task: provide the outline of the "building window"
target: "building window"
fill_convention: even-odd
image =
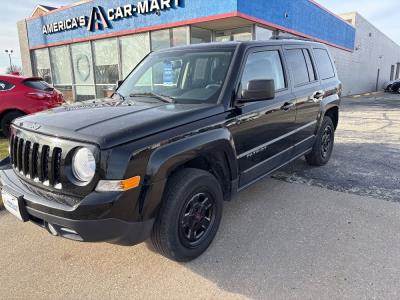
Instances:
[[[271,39],[272,36],[273,38],[273,30],[272,30],[258,26],[255,27],[256,36],[256,40],[267,40]]]
[[[171,45],[172,47],[177,46],[181,46],[188,45],[188,27],[178,27],[176,28],[172,28],[171,33]]]
[[[151,32],[151,47],[153,51],[164,49],[176,46],[186,45],[189,43],[188,38],[188,27],[186,26],[184,27],[179,27],[175,28],[156,31]]]
[[[72,82],[73,84],[72,75],[72,71],[70,57],[69,46],[62,46],[50,48],[50,57],[52,69],[53,79],[53,85],[64,94],[64,99],[69,102],[72,102],[74,99],[72,89]]]
[[[197,27],[193,27],[192,25],[191,30],[191,44],[208,43],[212,41],[212,31],[210,30],[205,29]]]
[[[71,45],[71,52],[72,56],[73,70],[75,81],[75,85],[76,100],[79,101],[94,99],[96,96],[95,92],[94,79],[93,69],[91,48],[91,44],[87,42],[88,43],[83,43],[75,44]]]
[[[119,79],[118,58],[118,48],[117,39],[105,39],[93,42],[94,68],[96,88],[96,94],[98,98],[102,98],[111,96],[115,89],[116,83]]]
[[[162,30],[151,32],[151,46],[153,51],[154,51],[171,47],[170,46],[170,33],[169,29],[164,29],[166,30]]]
[[[230,30],[220,31],[216,31],[215,36],[216,41],[218,42],[237,41],[249,41],[253,39],[252,31],[252,27],[242,27],[244,28],[239,28]]]
[[[48,48],[44,48],[46,49],[33,50],[34,70],[34,74],[39,77],[43,78],[43,80],[51,84],[52,83],[51,72],[49,55]]]
[[[121,38],[120,41],[122,66],[122,77],[125,78],[144,57],[150,52],[150,47],[149,36],[148,32],[143,34],[138,34]]]

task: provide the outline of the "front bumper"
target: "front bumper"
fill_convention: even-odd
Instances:
[[[15,174],[13,169],[4,169],[4,166],[0,171],[1,187],[13,196],[22,198],[22,209],[26,213],[27,217],[26,221],[30,221],[47,229],[54,235],[58,235],[69,239],[87,242],[108,242],[121,245],[134,245],[143,242],[150,236],[154,221],[154,219],[142,220],[138,217],[134,215],[135,205],[132,205],[132,195],[122,192],[98,193],[94,192],[83,199],[77,205],[71,206],[53,200],[44,192],[39,193],[32,189]]]

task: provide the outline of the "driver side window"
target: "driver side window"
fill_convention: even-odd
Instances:
[[[275,83],[275,90],[280,90],[285,88],[286,86],[283,68],[281,58],[278,50],[268,50],[270,51],[265,51],[250,53],[247,59],[244,69],[241,82],[241,88],[242,90],[247,88],[249,81],[254,80],[264,80],[273,79]]]

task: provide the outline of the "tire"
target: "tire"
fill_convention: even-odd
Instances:
[[[334,144],[334,139],[335,131],[334,126],[332,120],[329,116],[325,116],[316,138],[311,152],[305,156],[307,163],[313,166],[322,166],[328,163],[332,153]]]
[[[20,112],[16,111],[11,111],[13,112],[9,112],[4,115],[1,121],[1,128],[4,136],[8,138],[10,135],[10,126],[12,121],[19,117],[22,117],[24,114]]]
[[[167,258],[180,262],[186,262],[194,259],[201,255],[209,246],[214,238],[219,227],[222,216],[223,204],[223,194],[219,183],[213,175],[203,170],[193,169],[188,168],[175,173],[168,181],[158,217],[154,225],[151,237],[151,241],[155,250]]]

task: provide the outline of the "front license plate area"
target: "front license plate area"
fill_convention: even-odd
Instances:
[[[3,189],[1,193],[4,206],[7,210],[21,221],[24,222],[28,221],[28,217],[24,206],[22,197],[17,197],[13,195],[7,191]]]

